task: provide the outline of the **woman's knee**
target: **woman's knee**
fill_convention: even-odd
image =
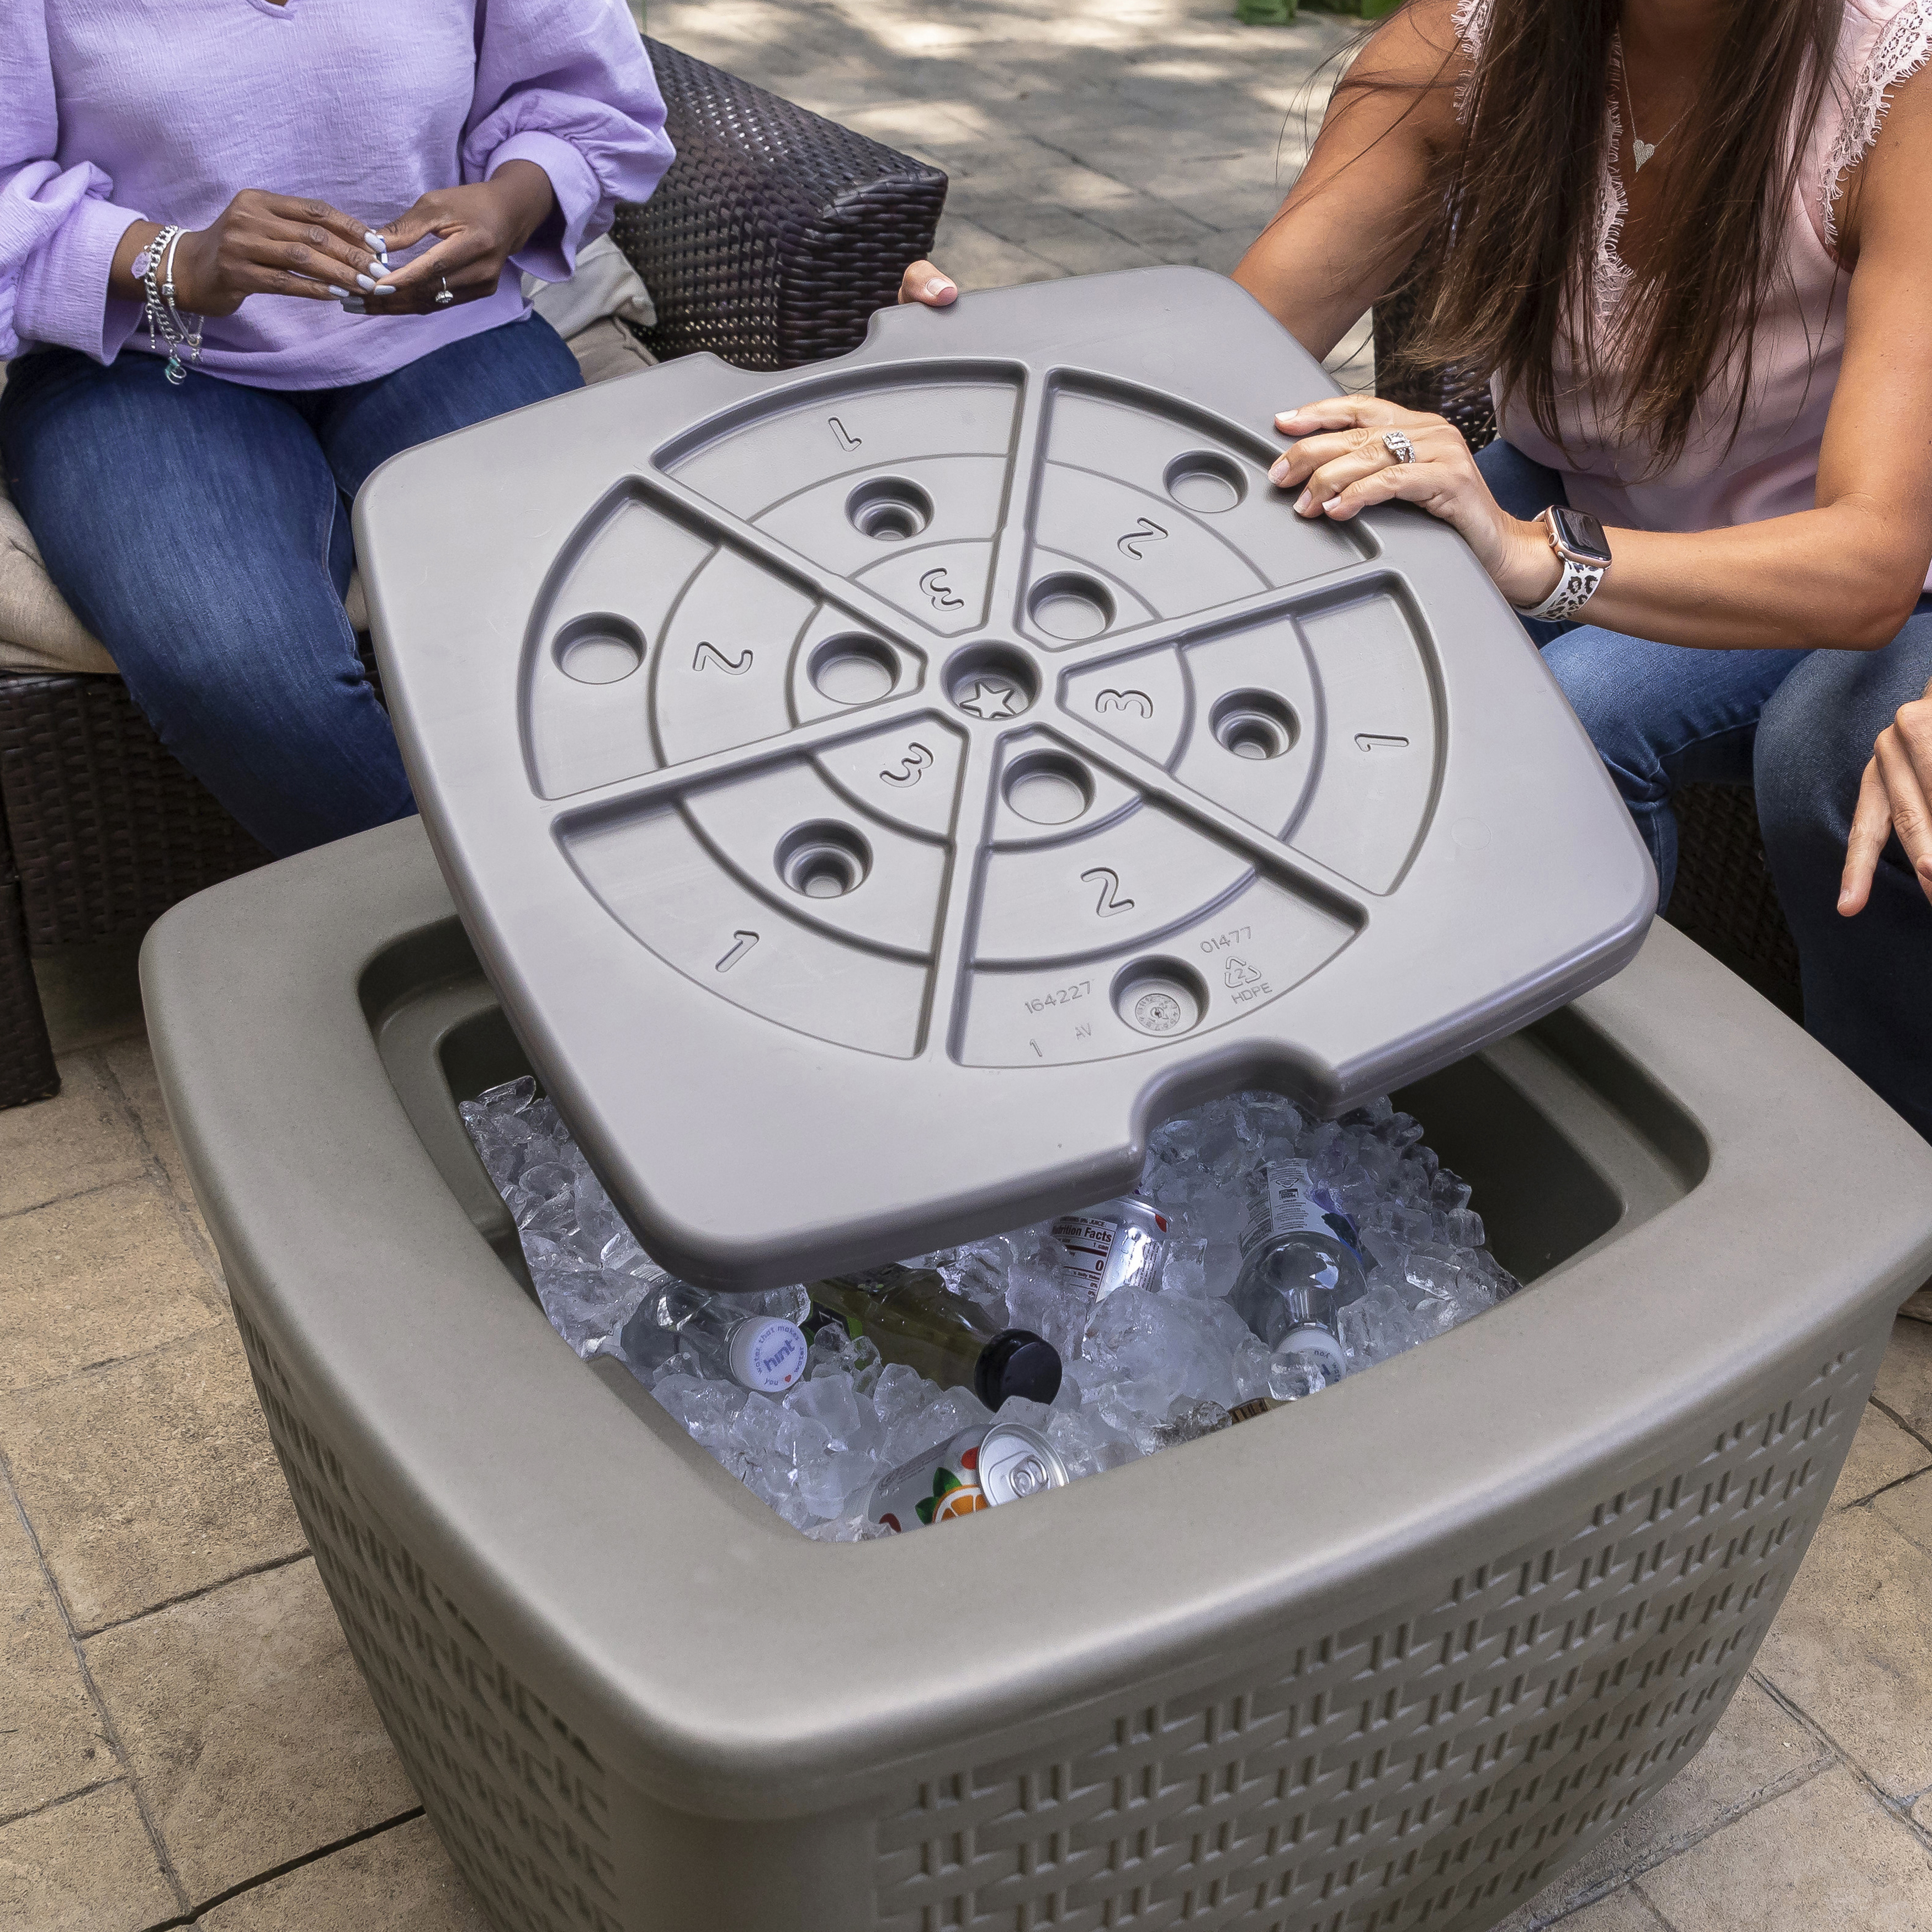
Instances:
[[[1827,849],[1841,859],[1864,766],[1872,756],[1874,742],[1903,704],[1921,695],[1932,672],[1932,614],[1915,616],[1892,645],[1877,652],[1820,650],[1811,654],[1768,700],[1761,714],[1754,753],[1754,777],[1760,820],[1768,847],[1799,853]]]

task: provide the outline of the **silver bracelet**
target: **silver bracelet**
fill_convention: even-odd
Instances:
[[[178,346],[186,346],[190,363],[198,364],[201,347],[201,316],[195,317],[196,327],[190,331],[176,303],[173,275],[175,256],[180,240],[187,230],[176,226],[169,242],[163,274],[164,298],[176,334],[172,339],[178,346],[171,356],[168,373],[170,380],[178,385],[185,376],[180,363]]]
[[[164,256],[170,256],[184,230],[178,224],[164,226],[147,249],[148,265],[144,278],[146,296],[146,314],[152,352],[159,354],[163,342],[167,345],[168,358],[164,373],[170,385],[178,386],[185,380],[186,369],[179,354],[186,335],[173,304],[171,278],[164,297],[162,287]]]

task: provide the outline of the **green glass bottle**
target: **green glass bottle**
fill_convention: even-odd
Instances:
[[[994,1412],[1010,1396],[1050,1403],[1058,1390],[1063,1374],[1060,1356],[1052,1344],[1030,1330],[996,1328],[976,1305],[950,1292],[936,1271],[894,1265],[809,1283],[806,1287],[814,1310],[825,1319],[838,1321],[852,1336],[872,1339],[885,1361],[903,1364],[942,1387],[969,1388]]]

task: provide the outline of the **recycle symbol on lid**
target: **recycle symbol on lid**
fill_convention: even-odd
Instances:
[[[1258,982],[1263,977],[1261,971],[1238,956],[1229,956],[1223,977],[1228,989],[1233,990]]]

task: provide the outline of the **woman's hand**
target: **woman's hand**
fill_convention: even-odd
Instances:
[[[393,269],[386,277],[388,292],[380,286],[365,295],[365,308],[370,314],[434,313],[455,304],[485,298],[496,291],[508,258],[524,245],[554,208],[555,197],[548,176],[535,163],[512,160],[486,182],[430,191],[380,232],[392,252],[413,246],[431,234],[440,238],[436,244],[406,266]],[[452,302],[438,303],[446,286]]]
[[[324,302],[374,289],[382,269],[366,224],[320,200],[248,189],[240,193],[208,229],[183,233],[174,250],[173,272],[176,306],[183,312],[205,317],[232,315],[251,294],[273,294]],[[153,224],[141,224],[124,238],[116,256],[113,292],[139,302],[146,293],[128,271],[135,254],[160,232]]]
[[[902,278],[898,300],[900,304],[916,304],[937,308],[947,307],[956,300],[959,291],[956,283],[931,262],[921,258],[908,266]]]
[[[1932,902],[1932,683],[1922,697],[1902,706],[1875,742],[1874,754],[1864,770],[1849,838],[1838,910],[1849,917],[1864,909],[1880,856],[1894,832],[1927,898]]]
[[[1555,589],[1562,570],[1542,525],[1510,516],[1496,505],[1462,433],[1444,418],[1403,410],[1376,397],[1357,395],[1329,399],[1276,416],[1276,428],[1298,440],[1270,470],[1270,481],[1283,489],[1300,489],[1295,509],[1304,517],[1345,522],[1367,506],[1397,500],[1415,503],[1458,530],[1509,602],[1518,608],[1532,608]],[[1413,462],[1402,462],[1384,439],[1393,430],[1406,436],[1415,454]]]

